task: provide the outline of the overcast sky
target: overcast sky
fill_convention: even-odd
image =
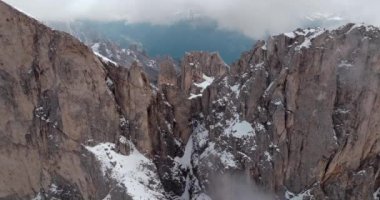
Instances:
[[[305,24],[306,17],[315,16],[327,16],[337,21],[341,20],[355,22],[364,22],[369,24],[380,25],[380,13],[378,10],[380,6],[380,0],[4,0],[19,9],[38,19],[46,21],[53,20],[70,20],[81,19],[104,20],[125,20],[129,23],[137,23],[146,22],[154,24],[160,24],[169,25],[185,17],[194,16],[201,16],[216,21],[220,28],[239,31],[248,36],[255,38],[260,37],[268,33],[273,34],[282,32],[292,30]]]

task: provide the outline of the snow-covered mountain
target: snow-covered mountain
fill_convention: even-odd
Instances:
[[[67,33],[52,30],[0,1],[0,67],[0,114],[0,159],[0,199],[173,199],[185,200],[276,199],[379,199],[380,183],[380,100],[379,96],[380,88],[380,30],[376,27],[358,24],[348,24],[334,30],[314,29],[301,29],[271,37],[266,41],[260,41],[249,51],[242,54],[240,59],[231,65],[226,64],[218,53],[202,52],[188,52],[181,60],[179,73],[176,63],[164,58],[156,65],[160,68],[156,84],[152,84],[145,72],[143,62],[131,62],[128,67],[123,67],[124,58],[134,57],[131,53],[105,41],[94,41],[87,46]]]

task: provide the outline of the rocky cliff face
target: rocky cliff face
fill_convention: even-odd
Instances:
[[[379,186],[379,132],[376,128],[378,123],[378,101],[377,96],[379,84],[379,63],[377,50],[379,29],[369,26],[359,26],[350,24],[337,30],[329,31],[316,29],[298,30],[294,32],[272,37],[266,42],[258,43],[253,51],[245,53],[242,57],[231,69],[231,74],[216,82],[207,89],[207,93],[202,98],[211,102],[198,121],[198,126],[192,136],[197,139],[194,158],[198,158],[195,166],[201,173],[200,181],[207,189],[210,172],[216,173],[232,171],[244,171],[245,176],[250,176],[260,185],[269,190],[288,198],[297,197],[321,199],[371,199]],[[220,168],[209,164],[210,159],[217,160],[212,163],[220,163]],[[204,136],[208,138],[206,143],[203,142]],[[224,157],[229,158],[227,163]]]
[[[67,34],[56,32],[21,14],[1,2],[0,7],[0,42],[2,47],[0,51],[0,81],[1,89],[0,102],[1,117],[0,124],[1,146],[1,166],[0,197],[7,199],[29,199],[41,191],[49,197],[55,196],[49,189],[57,186],[62,198],[67,197],[80,198],[100,198],[103,189],[96,189],[104,186],[98,169],[88,167],[94,164],[94,160],[88,157],[83,145],[91,141],[113,141],[118,137],[119,115],[112,96],[108,94],[103,67],[99,60],[90,52],[88,48]]]
[[[188,53],[181,62],[181,72],[177,72],[175,63],[169,59],[159,60],[160,74],[156,85],[151,84],[142,63],[134,62],[128,69],[101,56],[94,55],[92,50],[69,35],[52,30],[18,12],[1,2],[0,9],[0,131],[0,199],[197,199],[380,199],[380,100],[378,96],[380,84],[380,31],[376,27],[350,24],[336,30],[306,29],[275,36],[260,42],[231,66],[226,65],[217,53],[196,52]]]

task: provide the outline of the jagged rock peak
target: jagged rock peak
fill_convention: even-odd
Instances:
[[[150,84],[148,79],[144,71],[142,64],[136,61],[134,61],[131,66],[129,70],[129,76],[133,85],[137,87],[150,87]]]
[[[186,94],[190,94],[193,83],[210,82],[210,80],[221,76],[228,72],[229,67],[221,58],[218,53],[200,52],[189,52],[191,53],[186,53],[181,63],[182,72],[181,73],[181,87]]]
[[[187,52],[182,60],[182,66],[189,66],[195,68],[200,68],[200,69],[205,75],[210,76],[220,76],[224,74],[227,70],[229,67],[223,60],[217,52],[207,52],[199,51],[197,52]]]
[[[165,85],[163,84],[168,85],[177,86],[178,84],[178,74],[176,68],[176,64],[172,58],[168,57],[161,59],[158,62],[159,68],[160,66],[160,71],[158,81],[158,86]]]

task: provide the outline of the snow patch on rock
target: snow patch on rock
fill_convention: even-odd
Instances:
[[[134,199],[144,200],[157,199],[164,199],[164,191],[155,170],[153,170],[154,166],[153,162],[140,153],[130,141],[128,141],[131,148],[131,153],[127,156],[120,154],[115,151],[115,144],[111,143],[101,143],[93,147],[85,146],[87,150],[94,154],[96,158],[100,161],[102,171],[104,176],[109,177],[116,181],[119,184],[125,186],[128,194]]]
[[[373,194],[373,196],[374,200],[380,200],[380,186]]]
[[[104,200],[112,200],[111,194],[107,194],[103,199]]]
[[[240,84],[237,84],[235,85],[230,88],[232,92],[234,92],[237,98],[239,97],[240,93]]]
[[[255,135],[255,132],[251,124],[248,122],[244,120],[240,121],[238,118],[228,123],[229,125],[224,131],[225,134],[236,138],[242,138],[251,137]]]
[[[286,191],[285,196],[286,199],[289,200],[300,200],[309,199],[313,199],[313,195],[312,195],[310,190],[307,190],[303,192],[298,194],[297,195],[289,191]]]
[[[204,74],[203,75],[202,77],[204,81],[200,83],[193,83],[196,87],[200,88],[200,92],[199,94],[195,94],[191,93],[188,99],[190,100],[195,98],[202,97],[202,94],[206,88],[210,86],[213,82],[215,78],[213,77],[209,77]]]
[[[194,99],[200,97],[202,97],[202,94],[195,94],[191,93],[189,99],[188,97],[189,100]]]
[[[176,157],[174,160],[178,163],[184,168],[191,167],[191,158],[193,150],[193,137],[191,136],[188,141],[186,145],[184,153],[182,157]]]
[[[200,83],[194,83],[194,85],[200,88],[201,88],[201,93],[203,93],[203,92],[207,87],[211,85],[215,78],[213,77],[209,77],[204,74],[203,73],[202,79],[203,77],[204,81]]]
[[[319,36],[324,33],[325,33],[325,30],[323,29],[306,29],[301,32],[299,31],[295,32],[298,34],[296,35],[301,35],[305,36],[304,39],[303,43],[302,43],[294,49],[297,51],[299,51],[303,48],[307,48],[306,49],[311,47],[312,43],[312,39],[313,39]]]
[[[290,33],[284,33],[285,36],[289,38],[295,38],[296,36],[297,35],[293,32],[288,32]]]
[[[113,61],[110,59],[104,56],[97,52],[94,52],[94,54],[102,60],[102,62],[110,64],[108,63],[110,63],[118,67],[118,64],[114,61]]]
[[[353,67],[353,64],[346,60],[343,60],[338,64],[338,68],[349,68]]]
[[[225,150],[220,150],[215,147],[215,143],[210,141],[208,146],[201,155],[200,157],[201,159],[205,159],[207,158],[211,155],[216,157],[220,159],[220,161],[226,169],[227,168],[236,168],[237,166],[234,155],[229,152]],[[210,164],[212,165],[211,162]]]
[[[42,193],[38,193],[34,198],[31,199],[34,200],[44,200],[45,198],[40,194]]]

